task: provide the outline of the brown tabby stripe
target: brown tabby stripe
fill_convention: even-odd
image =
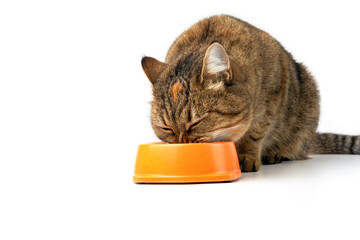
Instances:
[[[266,136],[264,135],[259,137],[255,137],[250,134],[248,135],[251,140],[255,142],[256,142],[264,138]]]
[[[301,68],[299,64],[298,63],[294,61],[296,70],[297,78],[300,83],[303,83],[303,80],[301,74]]]
[[[354,149],[356,140],[356,136],[351,136],[351,140],[350,151],[351,154],[355,154],[355,153]]]

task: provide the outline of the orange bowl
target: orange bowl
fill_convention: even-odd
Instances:
[[[133,181],[137,183],[180,183],[203,182],[213,182],[232,181],[240,177],[241,173],[239,166],[236,150],[233,142],[218,142],[216,143],[196,143],[176,144],[156,143],[139,145],[135,167]]]

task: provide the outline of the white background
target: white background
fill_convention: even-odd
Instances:
[[[178,35],[201,18],[220,13],[230,14],[249,22],[273,35],[291,52],[297,60],[306,64],[317,79],[321,93],[321,118],[319,130],[324,131],[360,135],[360,94],[359,58],[360,54],[359,7],[357,1],[202,1],[159,1],[1,1],[0,6],[0,239],[257,239],[360,239],[358,227],[360,210],[360,156],[314,156],[308,161],[290,162],[264,167],[257,173],[245,173],[237,182],[222,184],[163,185],[136,185],[132,181],[137,146],[142,143],[157,141],[149,125],[151,87],[140,66],[141,57],[145,54],[163,60],[168,48]]]

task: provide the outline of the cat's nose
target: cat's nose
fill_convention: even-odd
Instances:
[[[181,143],[191,143],[192,141],[190,137],[186,135],[186,134],[185,132],[181,132],[179,135],[179,137],[178,142]]]

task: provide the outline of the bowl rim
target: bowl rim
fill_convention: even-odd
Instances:
[[[155,146],[159,145],[160,146],[187,146],[204,145],[217,145],[232,144],[230,143],[236,144],[232,141],[227,141],[223,142],[215,142],[197,143],[175,143],[157,142],[147,143],[143,144],[139,144],[139,146],[153,145]]]

